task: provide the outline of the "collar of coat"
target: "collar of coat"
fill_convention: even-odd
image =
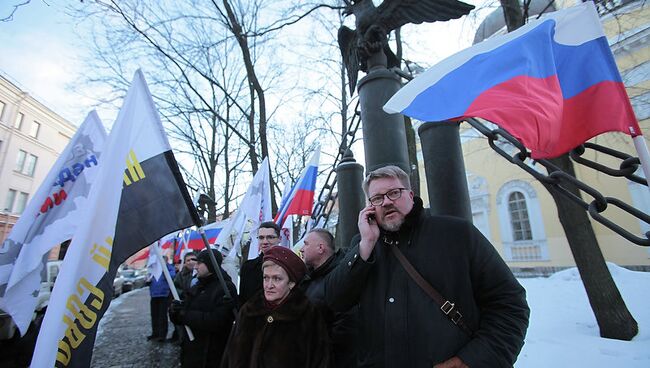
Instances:
[[[241,312],[243,316],[253,317],[264,316],[272,316],[275,321],[286,321],[299,320],[311,304],[298,287],[294,287],[290,292],[283,304],[273,310],[269,310],[265,304],[263,290],[255,294],[242,308]]]
[[[310,271],[310,273],[306,276],[310,279],[316,279],[325,275],[326,275],[337,266],[340,260],[344,256],[343,252],[339,249],[340,250],[336,250],[328,260],[319,267]]]

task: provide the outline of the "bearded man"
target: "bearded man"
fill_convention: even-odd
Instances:
[[[358,303],[359,309],[359,334],[357,348],[357,367],[424,367],[445,368],[486,367],[512,367],[522,347],[528,325],[529,311],[524,290],[493,246],[471,223],[459,218],[429,215],[423,208],[422,200],[413,194],[407,174],[397,166],[386,166],[371,172],[362,184],[369,204],[360,211],[358,220],[359,236],[354,239],[347,257],[327,278],[326,293],[330,307],[340,312]]]

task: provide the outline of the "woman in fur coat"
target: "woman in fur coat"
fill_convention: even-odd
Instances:
[[[296,286],[306,273],[306,267],[300,258],[289,249],[277,245],[265,253],[263,260],[263,289],[242,306],[236,323],[227,346],[221,368],[257,367],[272,368],[328,368],[330,355],[327,329],[321,312],[304,295]]]

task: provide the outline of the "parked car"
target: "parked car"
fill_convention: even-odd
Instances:
[[[124,269],[120,273],[124,279],[124,283],[122,288],[124,293],[125,292],[141,288],[145,285],[146,277],[146,270]]]
[[[114,291],[113,297],[116,298],[120,296],[123,292],[123,287],[125,279],[118,271],[115,278],[114,279],[113,285]]]

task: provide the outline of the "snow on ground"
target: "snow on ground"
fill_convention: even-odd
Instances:
[[[573,268],[555,274],[548,278],[518,279],[527,291],[527,298],[531,311],[530,324],[524,346],[516,364],[517,368],[576,367],[650,367],[650,273],[630,271],[612,264],[607,264],[627,306],[639,325],[639,333],[631,342],[601,338],[596,320],[590,306],[577,269]]]
[[[630,271],[612,264],[608,264],[613,277],[630,311],[639,325],[639,334],[630,342],[601,338],[596,320],[591,309],[576,267],[555,274],[548,278],[518,279],[526,289],[528,302],[531,309],[530,323],[524,347],[515,366],[519,368],[609,367],[650,368],[650,273]],[[113,300],[99,327],[99,336],[102,332],[104,323],[112,319],[114,313],[122,302],[143,290],[138,290],[123,295]]]
[[[114,310],[118,310],[120,305],[127,299],[135,295],[138,290],[134,290],[129,292],[121,294],[119,297],[112,299],[111,303],[99,323],[97,331],[96,338],[102,335],[104,328],[105,324],[112,320],[114,312]]]

